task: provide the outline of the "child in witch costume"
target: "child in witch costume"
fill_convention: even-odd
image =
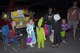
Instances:
[[[62,19],[61,28],[61,33],[62,41],[64,44],[67,40],[66,41],[67,36],[66,35],[66,31],[68,30],[69,26],[66,22],[66,20],[64,19]]]
[[[38,48],[42,48],[40,47],[44,48],[44,41],[46,38],[45,37],[44,28],[42,26],[43,21],[43,17],[42,16],[40,20],[39,18],[38,25],[37,29],[36,27],[37,36]]]
[[[33,19],[29,19],[29,21],[28,21],[26,29],[28,36],[26,40],[27,45],[31,45],[29,46],[34,47],[33,45],[36,43],[36,39],[34,29],[34,24]]]
[[[59,46],[58,45],[62,42],[60,41],[62,41],[60,35],[60,23],[59,25],[60,15],[58,14],[54,14],[54,21],[52,27],[53,30],[51,31],[54,31],[54,40],[51,46],[52,47],[54,48]]]

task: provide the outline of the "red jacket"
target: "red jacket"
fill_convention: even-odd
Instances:
[[[8,25],[10,29],[12,27],[11,22],[12,21],[8,21]]]
[[[14,30],[10,30],[8,34],[8,37],[11,38],[15,38],[16,36]]]

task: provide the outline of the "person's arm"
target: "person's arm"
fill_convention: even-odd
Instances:
[[[45,40],[46,40],[45,33],[44,34],[44,30],[43,28],[44,39]]]
[[[67,16],[67,21],[69,21],[70,13],[70,9],[68,9]]]
[[[79,9],[79,13],[78,17],[79,15],[78,22],[79,24],[80,18],[80,7]]]
[[[80,19],[80,12],[79,14],[79,21]]]
[[[65,29],[66,30],[68,30],[69,27],[67,23]]]
[[[47,21],[48,18],[46,17],[48,17],[47,14],[44,16],[44,21],[48,22]]]
[[[33,24],[33,28],[37,27],[35,25],[35,21]]]
[[[69,17],[70,13],[68,11],[67,15],[67,19],[69,22]]]
[[[63,30],[62,23],[60,26],[61,30]]]
[[[31,27],[27,25],[26,27],[26,31],[28,34],[29,36],[31,33],[31,29],[28,27]]]

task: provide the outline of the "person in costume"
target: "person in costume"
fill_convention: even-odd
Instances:
[[[48,26],[45,20],[44,27],[44,32],[45,34],[47,40],[49,35],[48,29]]]
[[[10,28],[8,34],[8,39],[10,44],[14,42],[16,37],[14,30],[11,29],[13,28]]]
[[[51,46],[51,47],[55,48],[56,46],[57,48],[59,44],[60,46],[60,44],[62,40],[61,41],[60,30],[60,26],[59,19],[60,21],[60,16],[57,12],[55,15],[54,13],[54,21],[52,27],[53,30],[51,31],[54,31],[54,35],[52,36],[54,36],[54,40]]]
[[[4,25],[2,28],[2,34],[4,38],[4,42],[7,43],[8,43],[8,38],[9,26],[8,25]]]
[[[53,17],[54,13],[53,15],[53,10],[54,9],[50,8],[48,9],[48,13],[44,16],[45,20],[46,21],[48,26],[49,36],[52,34],[52,27],[53,19],[54,15]]]
[[[46,38],[45,37],[44,28],[42,26],[43,21],[43,17],[42,16],[40,20],[39,18],[38,25],[37,29],[36,27],[37,36],[38,48],[42,48],[40,47],[44,48],[44,41]]]
[[[66,43],[64,42],[68,41],[66,40],[67,36],[66,35],[66,31],[68,30],[69,26],[66,22],[66,20],[64,19],[62,19],[61,28],[61,30],[62,42]]]
[[[26,40],[27,45],[32,46],[30,47],[35,47],[33,46],[36,42],[36,39],[34,29],[34,24],[33,19],[29,19],[29,20],[26,26],[26,29],[28,36]]]

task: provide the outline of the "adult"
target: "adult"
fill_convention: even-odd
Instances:
[[[49,7],[48,12],[45,16],[45,21],[47,22],[49,34],[50,36],[52,33],[52,25],[54,16],[52,11],[53,11],[51,7],[50,9]]]
[[[74,0],[73,5],[72,7],[68,9],[67,17],[70,28],[72,25],[73,29],[73,32],[74,40],[75,38],[76,33],[77,25],[79,22],[80,9],[77,7],[77,1],[75,1]]]
[[[58,44],[59,46],[61,42],[62,42],[60,34],[60,21],[59,21],[61,18],[58,12],[55,12],[54,17],[54,19],[52,27],[52,32],[53,32],[51,36],[52,36],[52,41],[51,39],[52,44],[51,47],[58,47]]]

